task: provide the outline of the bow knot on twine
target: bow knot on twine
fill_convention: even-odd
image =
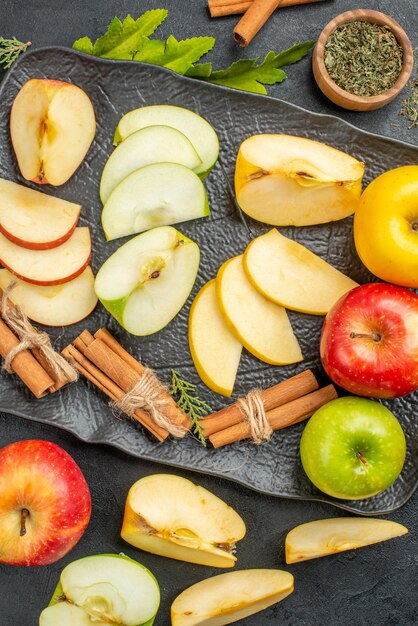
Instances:
[[[239,398],[237,403],[249,425],[252,438],[255,444],[260,444],[265,441],[269,440],[273,431],[268,420],[264,406],[260,390],[254,390],[249,392],[245,398]]]

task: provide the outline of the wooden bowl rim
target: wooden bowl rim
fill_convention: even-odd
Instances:
[[[399,23],[391,17],[384,13],[369,9],[357,9],[347,11],[340,14],[333,18],[325,27],[322,31],[316,44],[314,52],[319,71],[323,79],[334,92],[342,98],[351,102],[365,105],[378,104],[393,100],[408,82],[412,72],[414,58],[412,45],[408,36],[405,31]],[[324,54],[325,44],[329,37],[336,28],[342,24],[357,20],[362,21],[366,21],[380,25],[386,25],[391,29],[399,44],[403,49],[403,60],[402,69],[396,81],[392,87],[378,95],[372,96],[359,96],[343,89],[337,85],[330,75],[325,65],[324,58]]]

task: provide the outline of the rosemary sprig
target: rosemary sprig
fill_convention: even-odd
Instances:
[[[16,37],[12,37],[11,39],[0,37],[0,65],[5,69],[9,69],[13,63],[19,56],[23,52],[31,45],[30,41],[24,43],[16,39]]]
[[[171,372],[171,384],[170,393],[175,398],[178,405],[191,420],[193,427],[193,431],[203,445],[206,447],[206,442],[201,423],[202,417],[212,411],[211,408],[205,401],[200,399],[195,393],[197,386],[185,380],[181,375],[179,371],[173,369]]]

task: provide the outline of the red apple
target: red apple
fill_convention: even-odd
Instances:
[[[341,297],[326,316],[321,336],[320,351],[323,367],[334,382],[354,394],[382,398],[400,397],[412,392],[418,388],[418,296],[405,288],[383,283],[371,283],[357,287]]]
[[[10,444],[0,450],[0,562],[15,565],[47,565],[58,560],[76,545],[88,525],[91,512],[91,501],[89,489],[81,470],[69,454],[60,447],[50,442],[41,440],[28,440]]]

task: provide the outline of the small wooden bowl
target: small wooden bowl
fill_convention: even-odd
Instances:
[[[357,111],[365,111],[380,108],[392,101],[400,92],[408,82],[413,68],[413,48],[407,35],[400,25],[395,20],[383,13],[367,9],[361,9],[344,12],[329,22],[322,32],[315,47],[313,55],[313,72],[317,83],[322,92],[334,103],[344,108]],[[331,78],[326,68],[324,60],[324,50],[325,44],[332,32],[340,25],[352,21],[364,21],[389,27],[403,49],[403,66],[400,74],[394,85],[386,91],[376,96],[358,96],[342,89]]]

